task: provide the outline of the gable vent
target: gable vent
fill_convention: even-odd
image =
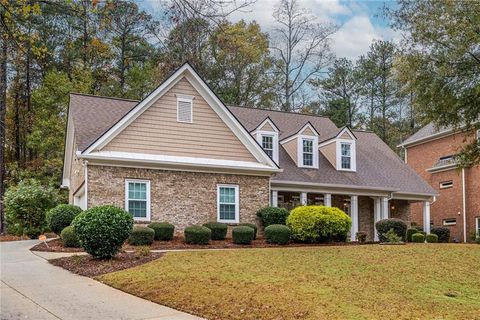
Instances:
[[[178,98],[177,99],[177,120],[178,122],[182,122],[191,123],[192,121],[192,103],[193,105],[192,99]]]

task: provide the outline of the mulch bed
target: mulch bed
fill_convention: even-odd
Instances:
[[[72,272],[83,276],[92,277],[133,267],[152,261],[161,257],[163,253],[157,253],[141,254],[126,252],[121,252],[111,259],[94,259],[88,255],[74,255],[74,256],[48,260],[52,264],[61,267]]]
[[[27,240],[30,239],[29,237],[25,236],[6,235],[1,235],[0,238],[0,242],[15,241],[23,240]]]
[[[31,248],[30,250],[34,251],[55,252],[83,252],[85,251],[81,248],[64,247],[63,243],[61,239],[55,239],[53,240],[47,241],[47,243],[43,242],[40,243]]]

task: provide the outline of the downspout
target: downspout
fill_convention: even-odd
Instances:
[[[84,176],[85,190],[85,210],[89,209],[88,208],[88,162],[86,159],[84,162],[84,172],[85,178]]]
[[[462,168],[462,199],[463,219],[463,226],[464,242],[467,242],[467,232],[466,221],[467,223],[466,214],[466,195],[465,176],[465,168]]]

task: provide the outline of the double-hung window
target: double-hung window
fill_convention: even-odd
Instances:
[[[217,219],[219,222],[232,223],[239,223],[239,189],[238,185],[217,185]]]
[[[262,147],[267,154],[268,155],[273,159],[273,138],[275,138],[271,135],[262,135]]]
[[[303,166],[313,166],[313,140],[311,139],[304,139],[302,140],[303,156]]]
[[[128,179],[130,180],[126,180],[126,195],[125,204],[126,210],[132,215],[135,220],[142,221],[150,221],[150,181],[146,180],[133,180]]]
[[[341,168],[344,169],[351,169],[351,144],[349,143],[341,143]]]

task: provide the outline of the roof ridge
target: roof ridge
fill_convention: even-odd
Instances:
[[[303,113],[291,111],[284,111],[280,110],[270,109],[255,107],[242,106],[229,104],[226,104],[227,107],[231,107],[249,109],[255,109],[265,111],[269,111],[281,113],[292,114],[299,115],[316,117],[321,118],[325,118],[331,120],[328,116],[319,115],[313,114]]]
[[[117,100],[122,101],[139,102],[140,100],[131,99],[114,97],[108,96],[97,95],[91,94],[82,93],[74,92],[70,92],[71,95],[76,95],[92,97],[106,99]]]

